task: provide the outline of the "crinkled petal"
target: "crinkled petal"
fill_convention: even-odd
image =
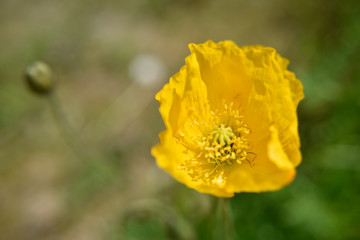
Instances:
[[[161,103],[160,108],[160,112],[167,130],[174,134],[184,122],[188,116],[190,108],[193,108],[199,112],[207,102],[207,88],[201,79],[198,62],[195,55],[192,54],[186,58],[186,65],[176,74],[170,79],[170,83],[165,85],[163,89],[156,95],[156,99]]]
[[[278,134],[274,126],[271,126],[269,139],[264,139],[263,142],[254,147],[253,150],[256,154],[254,161],[254,165],[244,163],[229,173],[227,191],[232,192],[258,192],[278,190],[291,182],[294,178],[296,174],[294,167],[283,150],[278,137]]]
[[[185,155],[186,149],[175,141],[174,136],[178,130],[184,123],[189,116],[191,108],[194,111],[202,111],[207,102],[207,93],[205,84],[201,80],[198,63],[194,54],[193,54],[186,58],[186,65],[176,74],[170,79],[170,83],[165,85],[163,89],[156,95],[156,99],[160,102],[160,112],[167,130],[159,134],[160,141],[161,143],[152,148],[152,154],[157,160],[157,164],[162,168],[166,170],[178,180],[183,183],[193,185],[192,181],[189,180],[189,176],[179,169],[178,168],[187,156]]]
[[[265,137],[264,133],[268,132],[269,126],[274,124],[279,133],[279,138],[286,153],[295,166],[299,164],[301,160],[301,155],[299,150],[300,142],[298,135],[298,126],[296,110],[298,103],[303,97],[302,85],[299,80],[295,78],[295,75],[287,70],[288,60],[279,56],[274,49],[260,46],[243,48],[246,56],[246,68],[252,80],[252,86],[246,111],[245,116],[251,129],[256,129],[258,133],[254,133],[254,145],[257,141],[261,141],[261,137]],[[260,116],[261,121],[257,120]],[[260,112],[262,108],[264,111]]]
[[[211,41],[205,42],[207,43],[197,45],[195,44],[188,44],[192,54],[196,54],[202,79],[207,86],[209,102],[212,109],[218,109],[222,107],[221,105],[224,99],[228,103],[235,102],[246,102],[248,98],[249,92],[251,85],[251,79],[247,73],[245,68],[243,52],[231,41],[226,41],[216,44]]]

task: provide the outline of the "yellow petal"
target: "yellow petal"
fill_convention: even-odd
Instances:
[[[271,126],[269,130],[270,134],[269,139],[264,139],[263,142],[254,147],[253,150],[256,154],[254,161],[254,165],[244,163],[236,169],[229,172],[228,180],[227,191],[232,192],[258,192],[278,190],[291,182],[295,176],[296,172],[293,165],[289,160],[280,143],[277,132],[274,126]]]
[[[198,63],[194,54],[193,54],[186,58],[186,65],[176,74],[170,79],[170,83],[165,85],[163,89],[156,95],[156,99],[161,102],[160,109],[159,109],[165,125],[167,129],[159,135],[161,143],[152,148],[152,154],[157,160],[157,164],[162,168],[166,170],[177,179],[183,183],[187,183],[189,178],[183,171],[178,169],[179,167],[186,157],[184,154],[184,147],[176,142],[173,136],[188,117],[191,109],[194,111],[203,111],[204,107],[207,103],[207,97],[206,86],[201,80]]]
[[[245,68],[243,52],[231,41],[226,41],[216,44],[211,41],[205,42],[207,43],[197,45],[195,44],[188,44],[192,54],[196,54],[202,79],[206,85],[208,93],[209,102],[212,109],[218,109],[222,107],[221,105],[224,100],[230,103],[233,102],[242,102],[246,103],[248,98],[249,90],[251,86],[251,80],[248,75]]]
[[[183,171],[179,171],[178,167],[186,156],[184,155],[182,145],[177,144],[171,134],[168,130],[167,130],[160,133],[159,136],[161,143],[157,145],[152,148],[151,153],[156,159],[159,167],[162,168],[171,174],[175,178],[179,181],[184,183],[191,180],[189,176]]]
[[[297,166],[301,160],[301,156],[299,151],[300,143],[298,135],[298,126],[296,110],[298,103],[303,97],[303,89],[300,81],[295,78],[295,75],[287,70],[288,60],[279,56],[274,49],[260,46],[254,47],[243,47],[247,59],[246,64],[246,68],[252,80],[252,88],[250,94],[248,105],[245,116],[251,129],[260,129],[259,133],[265,133],[264,129],[268,129],[270,125],[274,124],[279,133],[280,140],[289,158]],[[256,132],[252,138],[261,138],[266,136],[255,136]],[[261,123],[257,120],[261,116]]]
[[[188,117],[189,109],[194,108],[198,111],[204,108],[207,102],[207,93],[205,84],[202,82],[196,56],[193,54],[186,58],[186,65],[176,74],[170,79],[170,83],[165,85],[163,89],[156,95],[156,99],[161,102],[160,108],[160,112],[166,127],[172,133],[176,132],[183,123],[186,118]]]

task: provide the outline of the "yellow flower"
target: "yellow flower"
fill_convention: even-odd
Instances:
[[[294,178],[296,173],[295,168],[301,161],[300,145],[296,109],[299,102],[304,96],[302,85],[292,72],[287,70],[288,60],[283,58],[272,48],[260,46],[247,46],[239,48],[233,41],[216,42],[208,41],[203,44],[190,44],[191,55],[186,58],[186,64],[170,80],[155,97],[160,103],[160,110],[166,129],[159,134],[161,143],[152,148],[152,155],[156,158],[158,166],[164,169],[180,182],[203,193],[209,193],[219,197],[232,197],[235,192],[257,192],[277,190],[290,183]]]

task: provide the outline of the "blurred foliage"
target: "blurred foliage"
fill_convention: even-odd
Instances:
[[[221,225],[214,198],[186,188],[158,169],[149,153],[150,147],[159,140],[154,136],[163,129],[154,96],[161,85],[145,88],[133,84],[128,74],[129,62],[140,53],[150,53],[162,59],[170,74],[178,71],[188,53],[186,46],[189,42],[201,43],[211,38],[215,41],[230,39],[241,45],[258,44],[275,47],[281,55],[291,60],[290,68],[304,84],[306,97],[299,107],[299,128],[301,136],[303,160],[294,183],[280,191],[260,194],[237,194],[230,202],[238,239],[358,239],[360,235],[359,209],[360,195],[360,75],[359,71],[360,41],[360,2],[356,0],[334,1],[317,0],[225,1],[208,0],[66,1],[45,1],[1,0],[0,5],[1,54],[0,60],[0,239],[210,239],[221,234]],[[69,122],[76,130],[75,134],[84,144],[83,155],[78,156],[67,143],[52,116],[46,99],[29,93],[21,80],[25,66],[36,60],[43,60],[52,66],[58,82],[57,92]],[[138,203],[143,199],[148,199],[146,203]]]

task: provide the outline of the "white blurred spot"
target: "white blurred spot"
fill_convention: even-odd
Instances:
[[[154,55],[148,54],[142,54],[135,57],[131,62],[129,66],[129,74],[133,81],[144,87],[155,87],[161,83],[164,79],[166,75],[166,68],[164,62],[158,57]]]

